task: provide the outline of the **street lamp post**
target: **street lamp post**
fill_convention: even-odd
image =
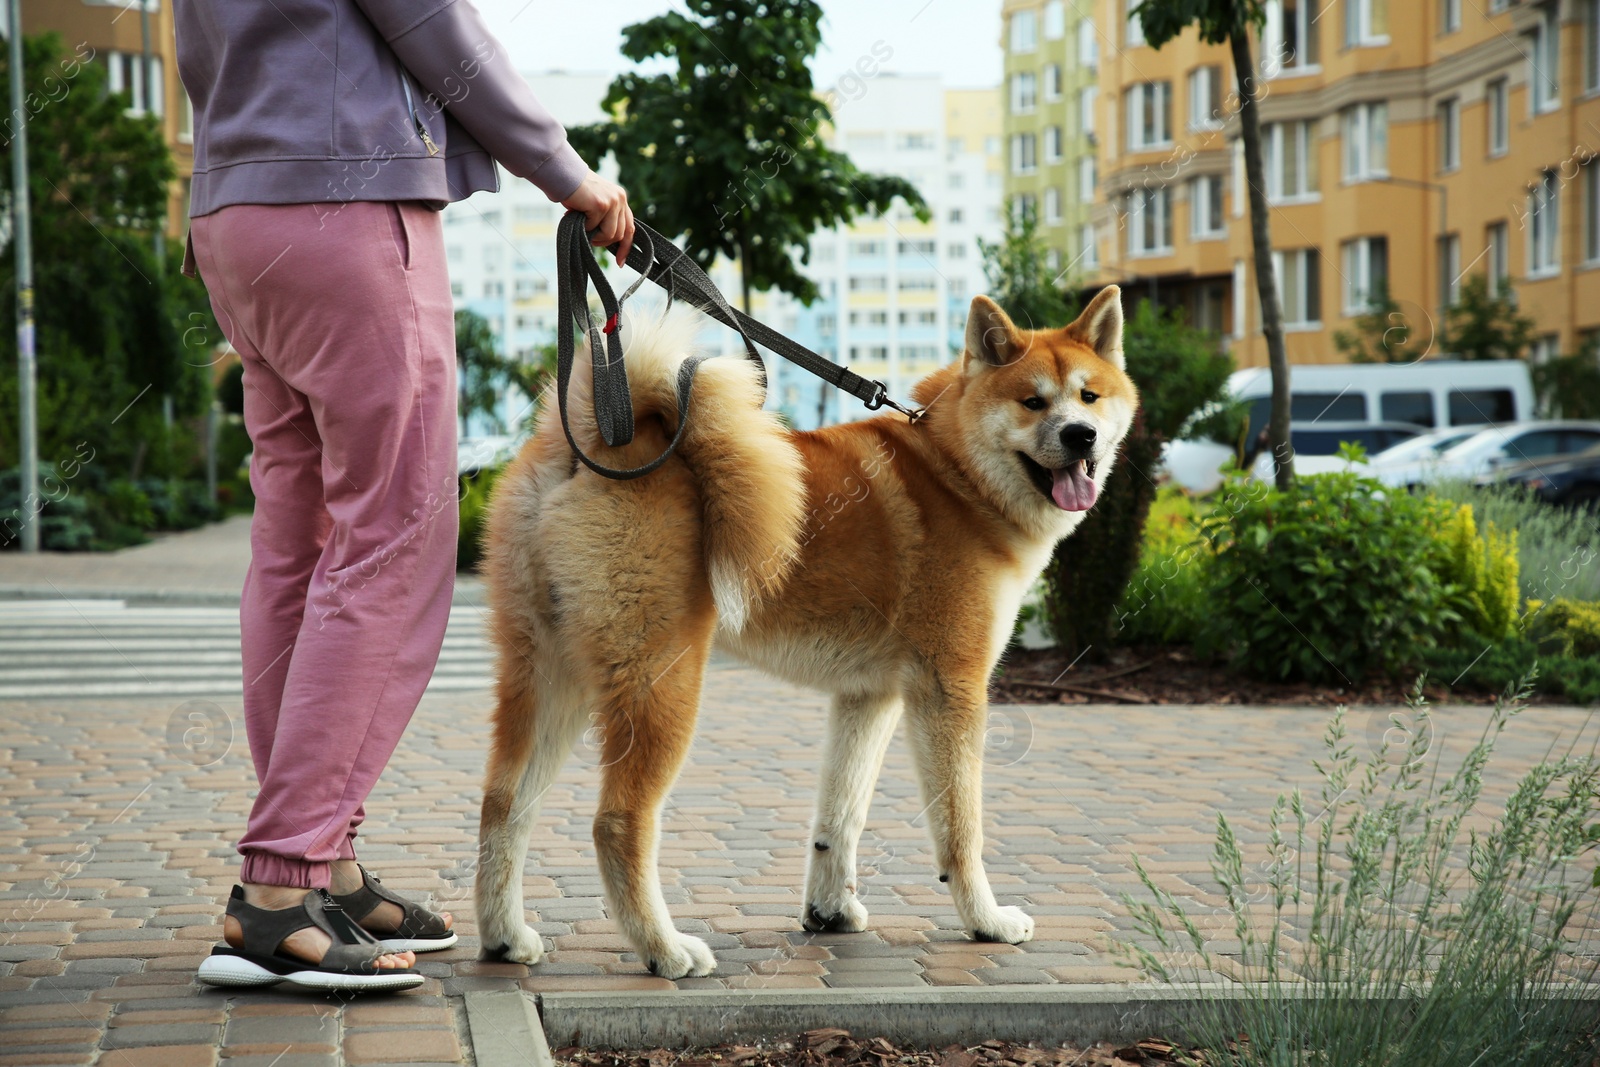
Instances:
[[[9,26],[9,87],[14,131],[12,135],[12,175],[13,237],[16,260],[16,280],[21,484],[19,488],[20,548],[25,553],[36,553],[40,550],[38,483],[38,460],[34,302],[27,154],[27,111],[24,103],[22,29],[20,0],[8,0]]]

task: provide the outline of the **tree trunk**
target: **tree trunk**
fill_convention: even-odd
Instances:
[[[1253,260],[1264,333],[1267,344],[1272,385],[1272,399],[1268,431],[1277,489],[1288,490],[1293,484],[1293,454],[1289,444],[1290,422],[1290,386],[1280,296],[1273,264],[1259,113],[1254,87],[1256,77],[1247,27],[1240,26],[1229,37],[1238,85],[1253,244]]]

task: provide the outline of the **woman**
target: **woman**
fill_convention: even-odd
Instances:
[[[432,913],[388,891],[356,862],[354,842],[365,799],[395,748],[436,665],[451,602],[456,548],[456,402],[453,316],[439,208],[498,183],[495,161],[587,219],[598,246],[620,241],[625,259],[635,230],[624,190],[589,171],[467,0],[175,0],[178,63],[195,114],[189,274],[198,266],[222,329],[244,362],[245,421],[253,443],[252,561],[241,603],[246,728],[260,788],[239,848],[244,864],[225,915],[225,940],[201,966],[201,980],[220,985],[295,984],[320,988],[395,989],[419,985],[414,953],[453,945],[452,916]]]

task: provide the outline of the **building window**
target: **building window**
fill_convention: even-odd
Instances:
[[[1076,31],[1079,64],[1092,73],[1098,68],[1099,44],[1096,30],[1092,20],[1084,17],[1078,22]]]
[[[1161,186],[1134,190],[1128,195],[1129,256],[1145,256],[1169,254],[1172,250],[1171,187]]]
[[[947,258],[952,259],[965,259],[967,254],[967,248],[965,244],[957,242],[953,242],[947,245],[946,252]]]
[[[1189,127],[1191,131],[1217,130],[1223,126],[1222,100],[1222,67],[1215,65],[1194,68],[1190,73],[1188,79],[1189,107]]]
[[[1489,225],[1486,229],[1486,245],[1485,258],[1487,278],[1487,288],[1490,296],[1497,296],[1504,292],[1509,282],[1510,271],[1509,250],[1509,231],[1507,222],[1502,221]]]
[[[192,102],[185,91],[180,86],[180,108],[177,138],[180,143],[193,143],[193,111]]]
[[[1266,18],[1264,31],[1263,68],[1269,78],[1285,71],[1299,72],[1316,68],[1319,61],[1318,36],[1318,6],[1309,0],[1268,0],[1265,10]]]
[[[962,208],[956,207],[949,210],[947,216],[948,223],[959,224],[964,221],[964,212]]]
[[[901,276],[898,280],[898,290],[902,292],[931,292],[937,289],[937,277],[929,275],[916,275],[914,276]]]
[[[1013,114],[1024,114],[1034,112],[1036,105],[1036,75],[1031,72],[1018,72],[1011,76],[1011,109]]]
[[[1343,291],[1343,313],[1347,316],[1362,315],[1374,309],[1377,301],[1387,290],[1387,239],[1383,237],[1368,237],[1346,242],[1342,245]]]
[[[1544,10],[1530,35],[1528,82],[1530,104],[1533,115],[1559,108],[1559,48],[1560,38],[1557,6],[1553,5]]]
[[[1014,174],[1032,174],[1037,168],[1037,136],[1031,133],[1013,135],[1011,140],[1012,150],[1012,170]]]
[[[1090,86],[1080,90],[1078,97],[1078,106],[1081,130],[1085,135],[1094,136],[1096,129],[1096,111],[1099,91],[1097,86]]]
[[[1126,35],[1125,39],[1127,47],[1138,47],[1146,44],[1142,21],[1137,12],[1143,0],[1127,0],[1126,7]]]
[[[1314,248],[1273,252],[1273,266],[1278,284],[1285,326],[1304,329],[1320,327],[1320,275],[1318,253]],[[1236,262],[1235,276],[1236,292],[1243,292],[1241,264]],[[1236,315],[1235,331],[1239,331],[1243,315]]]
[[[1060,100],[1062,93],[1061,68],[1060,64],[1049,64],[1044,69],[1044,95],[1046,100],[1051,101]]]
[[[1581,168],[1583,215],[1583,245],[1585,262],[1593,264],[1600,261],[1600,165],[1592,159]]]
[[[1384,45],[1388,44],[1388,0],[1344,0],[1345,12],[1345,46],[1349,48]]]
[[[1170,107],[1170,82],[1143,82],[1134,86],[1127,92],[1128,108],[1128,146],[1130,150],[1147,149],[1171,144]]]
[[[1508,81],[1504,76],[1489,81],[1486,86],[1487,144],[1489,157],[1503,157],[1509,150],[1509,110]]]
[[[1080,225],[1078,238],[1079,246],[1078,262],[1086,268],[1095,268],[1099,264],[1096,232],[1095,227],[1091,222]]]
[[[848,284],[849,290],[853,292],[884,292],[888,289],[886,277],[879,275],[871,276],[850,276]]]
[[[1194,178],[1190,184],[1191,218],[1191,236],[1198,240],[1215,238],[1227,235],[1224,213],[1223,178],[1219,175],[1206,175]]]
[[[1536,366],[1547,363],[1559,356],[1559,334],[1547,334],[1536,338],[1529,347],[1528,362]]]
[[[1440,0],[1440,21],[1441,33],[1447,34],[1459,31],[1461,24],[1461,0]]]
[[[1586,92],[1600,91],[1600,0],[1583,0],[1582,7],[1581,29],[1583,45],[1583,86]]]
[[[1065,6],[1063,0],[1048,0],[1043,9],[1043,29],[1045,40],[1059,40],[1065,35]]]
[[[1460,242],[1459,235],[1451,234],[1438,239],[1439,299],[1440,309],[1447,309],[1455,305],[1459,298],[1460,262]]]
[[[142,54],[112,51],[105,53],[109,74],[109,88],[112,93],[127,92],[130,98],[130,112],[143,115],[147,110],[157,117],[164,116],[164,87],[162,58],[158,55],[152,55],[149,60],[149,83],[153,100],[148,108],[145,98],[145,81],[142,75]]]
[[[1059,163],[1062,158],[1062,145],[1061,126],[1053,125],[1045,128],[1044,132],[1045,152],[1045,162],[1050,163]]]
[[[1044,218],[1046,223],[1052,225],[1059,225],[1062,220],[1061,198],[1059,187],[1051,186],[1045,189],[1043,198],[1044,208]]]
[[[1528,213],[1528,273],[1530,277],[1548,276],[1559,271],[1558,234],[1559,207],[1558,198],[1560,179],[1558,172],[1554,169],[1545,171],[1529,192]]]
[[[850,243],[849,249],[851,256],[870,257],[883,256],[885,249],[884,242],[875,240],[855,240]]]
[[[1318,190],[1313,139],[1315,130],[1311,120],[1283,123],[1272,123],[1264,127],[1263,136],[1268,199],[1276,202],[1291,201],[1314,196]]]
[[[1037,26],[1036,13],[1031,10],[1020,10],[1012,14],[1010,20],[1010,51],[1015,54],[1031,53],[1037,49]]]
[[[1079,173],[1078,177],[1079,193],[1079,200],[1083,203],[1090,203],[1094,201],[1097,190],[1097,159],[1092,155],[1085,155],[1079,158]]]
[[[926,258],[930,258],[936,255],[937,249],[936,241],[931,239],[918,239],[914,240],[900,240],[897,245],[897,251],[900,256],[918,256]]]
[[[1343,155],[1343,176],[1346,181],[1361,181],[1384,177],[1388,175],[1388,153],[1387,104],[1382,102],[1354,105],[1342,113]]]
[[[1460,165],[1460,138],[1459,121],[1460,107],[1458,98],[1451,98],[1440,103],[1437,110],[1440,170],[1444,172],[1456,171]]]

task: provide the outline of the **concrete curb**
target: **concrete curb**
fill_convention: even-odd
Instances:
[[[832,989],[800,990],[692,990],[622,995],[596,992],[540,994],[538,1010],[551,1046],[676,1049],[785,1038],[822,1027],[839,1027],[858,1037],[878,1037],[922,1047],[977,1043],[994,1038],[1084,1047],[1100,1041],[1126,1045],[1150,1036],[1178,1040],[1196,1011],[1228,1012],[1230,1002],[1242,1002],[1260,994],[1231,984],[1167,987],[1146,985],[1064,984],[1040,988]],[[1600,984],[1578,986],[1568,993],[1576,1001],[1600,1005]]]
[[[1098,1041],[1127,1042],[1175,1031],[1183,1014],[1198,1002],[1192,991],[1118,985],[1060,985],[1037,989],[1010,988],[763,990],[700,990],[622,995],[606,993],[548,993],[540,995],[540,1014],[553,1047],[680,1048],[790,1037],[820,1027],[838,1027],[860,1037],[876,1037],[923,1046],[981,1042],[992,1038],[1083,1046]]]
[[[532,998],[519,991],[469,992],[463,995],[475,1064],[480,1067],[553,1067],[553,1059]]]

